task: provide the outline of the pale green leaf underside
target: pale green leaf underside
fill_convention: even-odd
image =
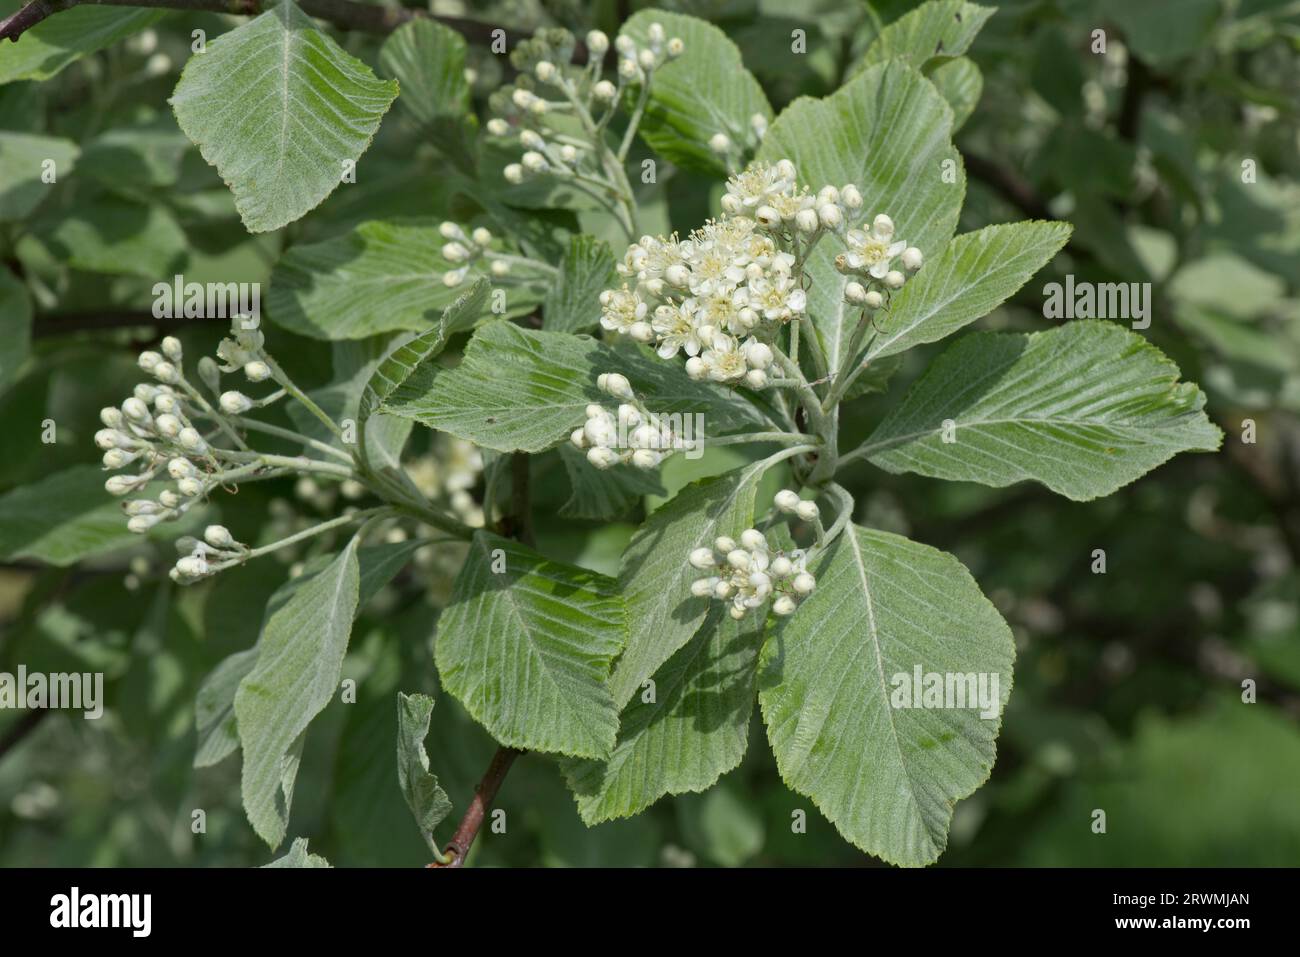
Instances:
[[[607,521],[621,517],[626,514],[647,495],[666,495],[665,490],[656,472],[644,470],[631,465],[622,465],[603,471],[592,467],[585,454],[570,443],[561,443],[559,453],[573,490],[569,499],[560,507],[559,514],[568,517],[599,521]]]
[[[189,58],[171,100],[179,125],[232,189],[237,209],[247,229],[254,233],[278,229],[316,207],[341,183],[347,161],[355,162],[367,147],[398,91],[397,82],[378,80],[366,65],[345,52],[290,0],[285,0],[265,13],[208,43],[206,50]]]
[[[539,452],[556,444],[585,422],[585,406],[594,402],[613,403],[595,387],[599,372],[622,372],[638,392],[645,395],[649,409],[682,414],[703,413],[709,434],[762,423],[762,416],[750,404],[710,384],[691,381],[680,365],[651,360],[611,347],[586,336],[521,328],[505,320],[482,325],[471,340],[460,365],[450,369],[426,361],[389,398],[382,411],[404,416],[495,450]]]
[[[441,683],[502,745],[582,757],[604,757],[613,747],[618,726],[617,709],[606,685],[611,663],[626,641],[625,611],[612,580],[581,569],[548,560],[517,543],[485,532],[477,532],[457,579],[452,600],[439,622],[435,653]]]
[[[641,10],[626,21],[622,31],[634,39],[639,46],[648,45],[648,29],[652,23],[661,23],[668,38],[677,37],[684,41],[684,54],[656,70],[651,83],[650,98],[639,130],[642,137],[658,153],[674,163],[707,172],[726,174],[726,164],[708,145],[710,138],[722,132],[735,144],[744,144],[751,135],[750,118],[757,113],[770,120],[773,113],[760,84],[745,68],[738,48],[720,29],[696,17],[656,10]]]
[[[165,15],[165,11],[152,9],[128,9],[104,6],[78,6],[49,17],[23,34],[16,43],[5,41],[0,47],[0,84],[18,80],[46,80],[56,75],[68,65],[84,55],[101,49],[150,26]],[[6,18],[25,3],[5,0],[0,5],[0,19]]]
[[[1031,478],[1072,499],[1085,500],[1107,495],[1185,450],[1216,451],[1223,435],[1204,414],[1205,395],[1192,383],[1179,383],[1179,368],[1142,337],[1113,323],[1079,320],[1049,331],[1030,334],[979,333],[965,337],[945,351],[868,438],[869,460],[888,470],[1000,486]],[[945,419],[954,422],[956,430],[944,430]],[[945,431],[956,441],[944,442]]]
[[[858,69],[893,58],[901,58],[918,69],[935,57],[955,58],[965,53],[986,21],[997,10],[958,0],[932,0],[921,5],[886,26],[868,49]]]
[[[468,111],[470,90],[465,75],[466,44],[460,33],[429,18],[416,18],[402,25],[385,40],[380,50],[379,61],[384,73],[399,80],[401,87],[399,104],[423,124],[432,125],[442,118],[462,116]]]
[[[951,107],[954,115],[953,132],[957,132],[967,121],[977,105],[983,90],[983,76],[977,65],[967,57],[960,57],[934,67],[927,75]]]
[[[938,341],[988,313],[1010,297],[1058,252],[1071,235],[1072,227],[1068,223],[1035,221],[991,226],[953,238],[941,255],[925,265],[892,300],[888,313],[877,317],[875,325],[880,331],[871,341],[865,355],[868,360],[899,353],[919,344]]]
[[[288,818],[288,792],[281,802],[281,791],[290,792],[296,765],[295,751],[300,752],[302,735],[313,718],[328,704],[338,688],[342,666],[359,597],[359,566],[355,536],[328,567],[301,586],[268,618],[260,640],[257,665],[239,684],[234,706],[243,756],[242,792],[245,811],[256,832],[273,848],[283,840]]]
[[[761,641],[762,621],[751,617],[740,624],[722,613],[717,603],[695,636],[662,665],[654,675],[654,700],[648,703],[639,692],[622,713],[618,743],[607,761],[566,761],[565,775],[577,801],[580,815],[587,825],[640,813],[664,795],[703,791],[740,763],[746,749],[750,718],[755,698],[756,662]]]
[[[296,838],[293,842],[289,851],[284,855],[263,866],[265,868],[331,868],[330,864],[324,857],[310,853],[308,849],[308,838]]]
[[[801,180],[815,191],[825,185],[857,184],[864,198],[860,220],[868,224],[877,213],[888,213],[896,223],[896,237],[920,248],[927,258],[935,258],[955,230],[965,190],[965,176],[960,157],[951,143],[952,110],[930,82],[900,59],[870,67],[826,99],[797,98],[771,125],[758,156],[771,163],[787,157],[797,165]],[[812,282],[808,295],[808,311],[832,370],[838,367],[860,312],[846,307],[842,292],[847,279],[834,269],[834,260],[844,247],[835,237],[826,237],[816,247],[807,266]],[[952,161],[951,176],[945,176],[945,161]]]
[[[295,246],[282,257],[273,270],[267,301],[268,316],[277,324],[305,336],[321,339],[356,339],[398,330],[427,332],[444,310],[463,295],[466,287],[446,287],[441,277],[454,266],[439,254],[444,242],[435,223],[373,221],[359,225],[352,233],[311,244]]]
[[[67,566],[88,557],[110,551],[139,540],[137,536],[128,531],[119,500],[111,497],[103,488],[107,473],[92,465],[80,465],[52,475],[39,483],[14,489],[0,497],[0,558],[33,558],[58,566]]]
[[[429,761],[424,742],[429,730],[434,698],[421,694],[408,695],[398,692],[398,715],[397,763],[400,786],[407,803],[431,851],[437,853],[439,849],[433,837],[433,830],[452,810],[451,801],[429,769]]]
[[[987,779],[993,765],[1001,710],[1011,690],[1014,649],[1011,631],[964,567],[950,555],[892,534],[850,526],[814,568],[817,589],[767,637],[759,663],[759,701],[780,773],[789,787],[810,797],[846,839],[868,852],[895,864],[918,865],[934,862],[945,848],[953,806]],[[902,709],[893,707],[894,675],[912,675],[919,664],[923,673],[998,675],[997,718],[981,718],[979,708]]]
[[[715,538],[725,535],[735,538],[754,523],[756,490],[768,463],[759,462],[689,485],[651,515],[633,537],[623,555],[618,581],[628,612],[629,644],[615,667],[610,683],[615,702],[622,708],[654,673],[696,634],[710,606],[710,599],[691,596],[689,585],[702,574],[686,560],[693,548],[711,546]]]

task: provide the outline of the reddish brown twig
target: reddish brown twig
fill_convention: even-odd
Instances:
[[[445,852],[451,859],[446,863],[431,863],[428,867],[462,867],[465,860],[492,803],[506,775],[516,758],[524,752],[504,746],[498,749],[476,789],[475,794]]]

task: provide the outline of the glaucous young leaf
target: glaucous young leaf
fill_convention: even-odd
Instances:
[[[741,762],[747,745],[750,716],[754,706],[756,665],[763,632],[763,619],[756,614],[738,622],[725,614],[717,602],[694,636],[655,672],[653,691],[638,691],[621,714],[618,742],[606,761],[566,761],[564,773],[577,801],[581,818],[590,826],[611,819],[636,815],[665,795],[704,791]]]
[[[745,68],[739,50],[726,34],[706,21],[686,15],[651,9],[639,11],[626,21],[622,30],[641,47],[647,46],[649,25],[661,23],[667,38],[679,37],[684,43],[684,54],[655,70],[650,87],[650,96],[640,128],[640,134],[656,153],[683,167],[724,175],[727,171],[726,159],[709,148],[710,139],[721,132],[735,144],[742,146],[751,135],[750,117],[759,114],[770,121],[773,113],[760,84]]]
[[[283,0],[260,15],[208,43],[205,51],[189,58],[170,101],[180,126],[232,190],[240,217],[250,232],[272,231],[296,220],[321,203],[341,183],[348,162],[355,163],[367,147],[398,91],[397,82],[378,80],[367,65],[348,54],[290,0]]]
[[[234,707],[243,756],[242,793],[245,811],[255,831],[273,848],[281,844],[287,825],[292,784],[303,735],[313,718],[324,709],[338,689],[343,662],[359,597],[358,539],[354,536],[325,569],[302,585],[267,619],[258,647],[258,660],[252,671],[238,684]]]
[[[624,645],[627,633],[624,609],[614,581],[580,568],[550,561],[516,542],[481,531],[476,533],[456,582],[451,602],[439,620],[434,656],[442,685],[502,744],[523,749],[597,758],[606,756],[614,746],[619,714],[607,686],[611,662]]]
[[[916,866],[934,862],[944,850],[954,804],[980,786],[992,770],[1002,708],[1011,690],[1014,647],[1011,631],[961,563],[948,554],[893,534],[850,526],[812,567],[818,586],[793,615],[775,625],[764,645],[758,666],[759,701],[779,771],[788,786],[811,799],[848,841],[891,863]],[[916,669],[956,688],[961,675],[964,696],[975,683],[973,698],[930,700],[944,707],[909,707]],[[984,717],[978,694],[981,680],[992,717]]]
[[[615,259],[607,242],[586,234],[580,234],[571,238],[566,254],[561,264],[559,277],[548,292],[543,307],[543,327],[549,330],[576,333],[589,332],[597,326],[601,313],[599,298],[601,292],[616,285]]]
[[[890,302],[888,312],[876,316],[875,325],[879,330],[866,349],[866,358],[871,359],[899,353],[920,344],[940,340],[973,321],[988,314],[1017,291],[1057,253],[1069,239],[1072,229],[1069,223],[1030,221],[1021,223],[994,225],[955,237],[936,258],[926,263]]]
[[[784,110],[770,128],[759,151],[759,159],[773,164],[786,157],[796,164],[802,182],[815,190],[824,185],[857,184],[864,199],[859,222],[869,225],[875,214],[886,213],[895,221],[895,236],[919,248],[927,259],[936,257],[955,229],[965,190],[965,176],[960,157],[951,143],[952,111],[932,83],[901,59],[871,66],[829,97],[818,100],[801,97]],[[808,312],[832,370],[840,366],[859,314],[842,300],[847,279],[834,269],[834,260],[844,249],[838,239],[830,235],[820,241],[809,259]]]
[[[1030,478],[1069,498],[1083,501],[1110,494],[1183,451],[1216,451],[1223,435],[1204,413],[1205,396],[1194,383],[1180,383],[1178,367],[1142,337],[1113,323],[1079,319],[1048,331],[1029,334],[977,333],[963,338],[945,351],[882,421],[863,448],[869,461],[893,473],[914,472],[927,476],[1002,486]]]
[[[439,850],[433,836],[433,829],[452,811],[452,803],[435,776],[430,771],[429,759],[424,744],[429,728],[434,699],[424,694],[407,695],[399,692],[397,696],[398,721],[397,762],[399,781],[405,799],[431,851],[438,854]]]
[[[478,328],[467,346],[462,364],[451,369],[427,361],[389,397],[382,411],[406,417],[497,451],[542,451],[562,440],[585,421],[585,406],[598,401],[612,406],[613,400],[595,387],[598,374],[617,371],[628,377],[634,389],[643,394],[649,409],[684,414],[702,413],[710,434],[763,423],[762,415],[747,401],[712,384],[690,380],[681,365],[643,357],[633,350],[616,349],[587,336],[522,328],[507,321],[495,321]]]

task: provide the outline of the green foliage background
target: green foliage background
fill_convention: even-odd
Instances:
[[[1041,314],[1043,284],[1064,279],[1153,283],[1151,339],[1209,394],[1209,414],[1228,436],[1220,454],[1181,456],[1104,500],[1071,503],[1032,483],[996,490],[860,468],[849,477],[861,524],[898,532],[958,555],[1014,628],[1017,676],[990,782],[958,806],[943,864],[1265,865],[1300,861],[1300,223],[1300,5],[1282,0],[1012,0],[997,7],[966,55],[982,73],[983,92],[956,138],[970,180],[959,232],[1013,219],[1063,217],[1077,226],[1065,252],[978,328],[1029,331],[1053,327]],[[253,865],[271,860],[240,808],[238,761],[195,770],[194,696],[220,660],[256,641],[260,611],[288,569],[268,559],[188,590],[168,584],[169,542],[138,543],[109,509],[102,555],[72,568],[22,557],[32,522],[52,523],[103,503],[92,435],[100,406],[117,403],[140,378],[133,354],[161,332],[114,319],[148,307],[152,282],[182,270],[187,280],[266,282],[282,249],[338,238],[366,219],[464,213],[448,164],[414,122],[384,121],[352,184],[288,227],[250,236],[229,192],[178,127],[167,103],[197,27],[214,37],[242,20],[206,14],[134,12],[119,42],[71,62],[52,80],[0,84],[0,494],[0,542],[13,557],[0,568],[0,670],[104,670],[110,710],[99,722],[55,712],[0,758],[0,865]],[[358,704],[328,704],[308,736],[289,829],[336,865],[421,865],[430,855],[398,786],[396,692],[428,692],[437,699],[427,744],[433,772],[461,810],[496,745],[435,682],[430,637],[458,562],[409,570],[366,607],[354,631],[343,674],[359,681]],[[756,711],[745,761],[708,793],[664,800],[639,817],[585,829],[554,761],[527,755],[518,762],[501,793],[508,833],[482,835],[473,862],[498,865],[873,864],[778,778]],[[905,2],[697,2],[657,4],[712,20],[735,41],[777,112],[794,97],[833,92],[878,34],[913,5]],[[561,517],[571,486],[559,452],[533,460],[538,548],[550,557],[611,573],[635,526]],[[676,169],[638,196],[645,221],[687,229],[717,207],[717,179]],[[317,509],[287,484],[262,484],[212,502],[206,516],[255,541],[273,508]],[[38,136],[76,143],[74,172],[43,198],[5,163]],[[346,347],[273,329],[270,346],[300,382],[324,386]],[[474,4],[474,18],[524,29],[547,21],[587,27],[587,4]],[[740,454],[724,450],[664,468],[665,491],[742,463]],[[873,394],[846,407],[844,449],[868,435],[889,405]],[[60,481],[62,514],[30,515],[18,489]],[[500,63],[481,47],[469,49],[478,105],[500,80]],[[223,329],[198,322],[176,331],[190,356],[211,353]],[[938,351],[935,345],[908,352],[890,390],[895,397]],[[335,33],[349,53],[377,64],[376,37]],[[34,324],[14,288],[20,274],[33,292]],[[595,22],[614,32],[616,10],[594,3]],[[790,54],[791,30],[807,30],[807,55]],[[18,729],[23,716],[1,713],[0,739]],[[192,809],[206,810],[207,834],[190,833]],[[1107,811],[1107,834],[1091,833],[1092,809]],[[1258,703],[1241,703],[1242,679],[1257,682]],[[57,442],[39,441],[44,420],[57,422]],[[807,812],[807,834],[791,833],[794,811]],[[1106,30],[1107,54],[1092,53],[1095,29]],[[1106,574],[1091,573],[1096,548],[1106,550]],[[1255,182],[1242,182],[1243,160],[1255,162]],[[1242,442],[1244,421],[1253,420],[1257,442]]]

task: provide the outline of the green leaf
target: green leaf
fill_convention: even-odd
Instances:
[[[559,511],[560,516],[598,521],[607,521],[625,515],[647,495],[666,495],[665,490],[656,471],[623,466],[601,471],[591,466],[584,453],[569,443],[559,445],[560,457],[568,474],[573,490],[572,494]]]
[[[127,530],[119,502],[104,490],[105,472],[95,465],[80,465],[55,474],[36,484],[20,487],[0,496],[0,556],[7,558],[31,558],[59,566],[71,565],[85,558],[114,550],[141,539]]]
[[[640,46],[647,46],[649,25],[661,23],[668,38],[679,37],[684,43],[684,54],[656,69],[650,87],[650,96],[640,128],[641,137],[660,155],[679,166],[726,176],[726,161],[708,147],[709,139],[723,132],[734,144],[743,145],[754,139],[750,119],[757,113],[770,120],[773,113],[760,84],[745,68],[738,48],[718,27],[694,17],[658,10],[641,10],[626,21],[622,30]]]
[[[477,122],[470,110],[470,87],[465,75],[466,43],[460,33],[430,18],[416,18],[399,27],[383,43],[379,55],[381,71],[400,82],[401,92],[397,102],[430,133],[430,140],[442,151],[456,158],[464,169],[472,169]]]
[[[584,422],[586,405],[609,398],[595,387],[599,372],[619,372],[627,376],[638,393],[644,393],[649,410],[686,415],[701,412],[710,434],[764,422],[760,413],[744,400],[710,384],[691,381],[680,365],[642,358],[638,354],[613,348],[586,336],[521,328],[507,321],[494,321],[479,328],[468,345],[461,365],[450,369],[427,361],[391,395],[382,409],[496,450],[538,452],[558,443]]]
[[[234,703],[239,684],[250,673],[257,663],[259,648],[255,647],[229,655],[208,675],[200,686],[195,700],[195,721],[198,743],[192,765],[197,768],[212,766],[222,761],[240,746]]]
[[[276,230],[318,206],[341,183],[345,161],[355,162],[365,150],[398,91],[397,82],[378,80],[366,65],[345,52],[290,0],[286,0],[208,44],[205,52],[191,56],[170,99],[180,126],[232,189],[239,214],[249,232]]]
[[[354,536],[329,566],[297,589],[268,619],[260,641],[257,665],[239,684],[234,707],[244,759],[241,790],[246,813],[255,831],[273,848],[281,844],[287,825],[292,786],[305,729],[336,694],[359,595],[358,539]]]
[[[129,275],[152,279],[171,275],[183,265],[188,245],[186,235],[168,209],[160,204],[125,199],[103,192],[93,196],[82,196],[70,211],[43,210],[40,221],[33,228],[34,235],[53,255],[74,268],[111,275]]]
[[[898,57],[919,69],[935,58],[956,58],[965,53],[987,20],[995,13],[996,9],[956,0],[930,0],[886,26],[869,47],[858,69]]]
[[[543,306],[544,328],[548,330],[573,333],[590,331],[598,325],[601,312],[599,294],[614,285],[616,277],[614,256],[606,242],[586,234],[572,236],[556,282],[548,292]]]
[[[275,323],[300,334],[319,339],[358,339],[396,330],[427,332],[443,311],[464,294],[466,286],[447,287],[441,277],[454,266],[439,254],[443,241],[435,222],[372,222],[361,224],[353,232],[318,243],[294,246],[282,257],[273,270],[267,301],[267,312]],[[511,289],[512,297],[524,296],[524,290]]]
[[[1011,631],[964,567],[951,555],[895,535],[850,525],[812,569],[818,586],[795,613],[774,627],[763,648],[759,666],[759,701],[778,768],[788,787],[811,798],[844,837],[863,850],[892,863],[915,866],[935,861],[945,848],[953,805],[987,780],[993,764],[1002,708],[1011,690],[1014,649]],[[923,675],[985,675],[986,701],[996,700],[996,719],[982,717],[981,707],[897,708],[899,686],[910,688],[917,667]]]
[[[4,391],[15,380],[18,370],[26,360],[30,350],[33,310],[25,285],[16,278],[5,267],[0,267],[0,392]]]
[[[1123,40],[1140,58],[1154,65],[1166,65],[1204,49],[1224,7],[1218,0],[1145,0],[1141,4],[1121,0],[1103,0],[1101,12],[1118,24],[1123,32]]]
[[[919,247],[927,258],[935,258],[954,232],[965,190],[965,176],[960,157],[951,144],[952,110],[931,83],[901,59],[871,66],[827,99],[800,98],[785,109],[768,130],[758,157],[771,163],[787,157],[796,164],[802,181],[814,190],[824,185],[857,184],[865,200],[860,214],[865,222],[882,211],[894,218],[897,237]],[[828,236],[815,247],[807,268],[812,284],[808,294],[808,310],[831,369],[838,368],[859,314],[845,305],[842,291],[848,279],[834,269],[834,260],[844,249],[837,239]]]
[[[358,420],[363,425],[391,393],[409,378],[419,364],[440,354],[453,334],[470,328],[482,313],[487,300],[490,284],[486,277],[480,277],[464,294],[444,310],[434,328],[398,343],[383,359],[371,375],[361,393]]]
[[[577,801],[581,817],[588,826],[616,818],[636,815],[665,795],[702,791],[712,786],[720,776],[739,765],[745,751],[755,695],[756,662],[762,639],[763,622],[752,618],[736,623],[716,606],[693,638],[655,671],[653,697],[647,691],[636,695],[621,715],[618,742],[607,761],[566,761],[565,775]]]
[[[1178,383],[1179,368],[1140,336],[1112,323],[1078,320],[1049,331],[1030,334],[979,333],[964,337],[941,355],[867,440],[868,459],[885,470],[1000,486],[1032,478],[1075,501],[1108,495],[1184,450],[1217,451],[1223,436],[1202,411],[1206,396],[1192,383]]]
[[[318,855],[312,854],[308,851],[308,838],[295,838],[288,853],[263,866],[265,868],[327,868],[332,867],[325,858]]]
[[[876,318],[877,334],[865,353],[868,359],[893,355],[923,343],[937,341],[987,314],[1015,293],[1063,247],[1072,232],[1068,223],[1035,221],[991,226],[955,237],[938,257],[924,266],[891,301],[888,312]]]
[[[429,728],[434,698],[421,694],[408,695],[398,692],[398,707],[397,766],[400,786],[407,803],[431,851],[438,855],[440,850],[433,836],[433,829],[452,811],[452,803],[435,776],[429,770],[429,760],[424,744]]]
[[[691,596],[689,584],[702,574],[686,560],[693,549],[711,545],[717,536],[737,537],[754,523],[756,490],[769,463],[764,460],[691,484],[649,516],[624,551],[618,582],[627,608],[629,641],[613,672],[610,685],[616,703],[623,708],[651,676],[697,633],[710,606],[710,599]]]
[[[0,222],[11,222],[25,219],[53,189],[55,185],[43,182],[44,162],[52,160],[54,176],[65,178],[72,172],[79,155],[79,149],[75,143],[65,139],[4,130],[0,132]],[[1,57],[6,46],[0,48]]]
[[[606,685],[612,660],[622,648],[626,634],[624,610],[613,581],[579,568],[551,561],[517,543],[485,532],[477,532],[455,585],[452,602],[440,618],[434,656],[442,684],[500,743],[512,747],[584,757],[604,757],[614,746],[619,714]]]
[[[104,48],[157,22],[166,12],[154,9],[127,9],[103,6],[79,6],[55,14],[25,32],[16,43],[6,42],[0,47],[0,84],[21,80],[46,80],[56,75],[68,65],[84,55]],[[26,0],[0,0],[0,19],[5,18],[25,5]]]
[[[983,88],[982,73],[973,61],[965,57],[960,57],[938,65],[927,75],[953,110],[954,116],[953,129],[954,133],[962,127],[973,112],[982,94]]]

